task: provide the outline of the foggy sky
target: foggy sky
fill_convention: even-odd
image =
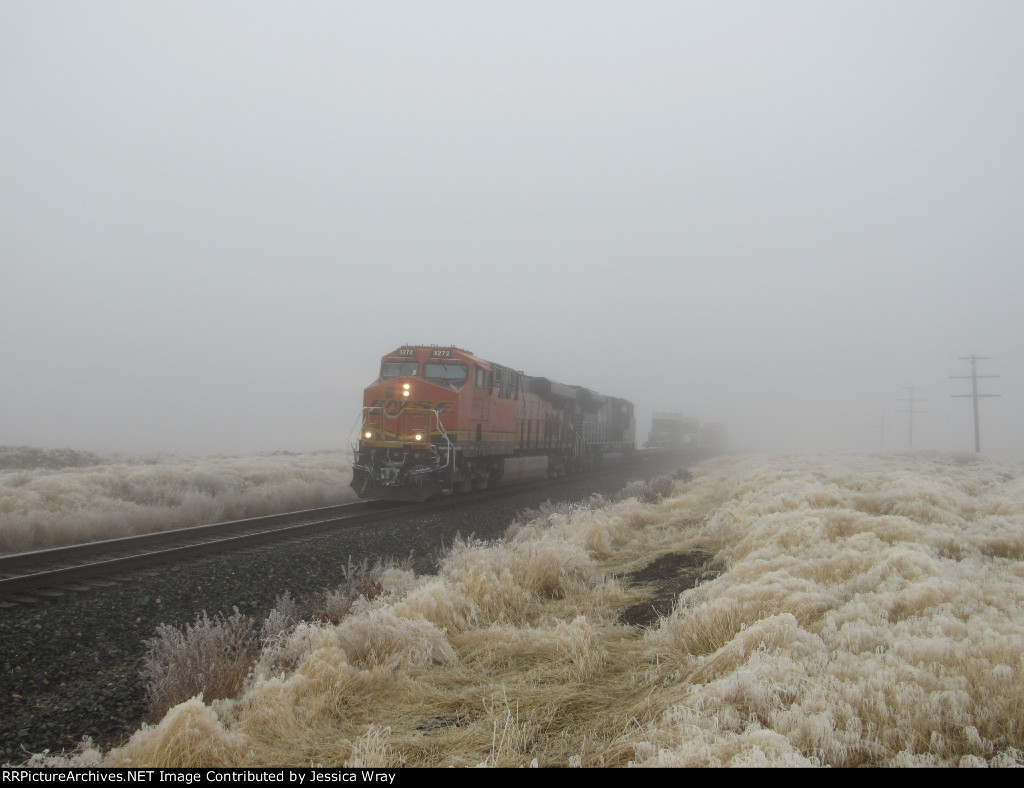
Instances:
[[[0,443],[130,452],[223,453],[344,448],[381,355],[404,343],[457,345],[495,362],[635,401],[641,441],[655,409],[726,423],[738,451],[907,449],[910,387],[915,387],[914,448],[972,451],[970,387],[968,355],[984,356],[981,410],[983,453],[1024,459],[1024,51],[1024,5],[1017,1],[665,2],[138,2],[2,0],[0,21]]]

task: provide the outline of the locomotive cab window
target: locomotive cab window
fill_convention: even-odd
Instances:
[[[460,389],[468,379],[468,371],[466,365],[459,363],[425,362],[424,367],[424,379],[429,382],[447,386],[453,389]]]
[[[417,375],[419,370],[419,366],[417,362],[402,360],[388,360],[383,363],[381,376],[384,381],[396,377],[412,377]]]
[[[474,384],[477,389],[491,389],[491,372],[479,366],[474,366],[475,376]]]

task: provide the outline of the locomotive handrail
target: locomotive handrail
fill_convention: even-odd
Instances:
[[[448,467],[448,465],[452,463],[454,451],[454,446],[443,426],[440,420],[440,410],[430,410],[434,415],[438,431],[442,436],[447,444],[446,461],[444,465],[439,466],[439,469]]]
[[[430,437],[435,433],[439,433],[444,440],[444,446],[439,447],[444,451],[445,457],[444,463],[437,466],[437,471],[446,468],[452,463],[455,450],[454,445],[443,426],[441,422],[439,410],[427,408],[403,408],[397,413],[389,414],[383,406],[365,406],[363,410],[362,429],[366,429],[369,422],[369,416],[374,413],[381,413],[380,427],[382,440],[389,440],[385,422],[386,418],[394,419],[415,414],[432,414],[434,418],[434,427],[428,421],[426,431]],[[396,440],[400,437],[407,422],[407,418],[395,433]],[[431,450],[436,454],[440,455],[439,448],[431,441],[429,445]]]

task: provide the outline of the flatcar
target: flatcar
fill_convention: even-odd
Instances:
[[[360,497],[379,500],[420,501],[504,483],[559,477],[601,463],[608,455],[630,455],[637,446],[634,403],[577,386],[562,384],[548,378],[529,376],[520,371],[481,358],[456,346],[404,345],[382,357],[378,378],[364,390],[360,435],[354,446],[352,487]]]

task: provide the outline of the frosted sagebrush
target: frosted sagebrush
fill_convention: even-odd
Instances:
[[[221,613],[211,619],[205,611],[192,623],[181,629],[165,624],[159,626],[155,637],[146,641],[147,651],[142,661],[141,674],[145,684],[150,716],[158,719],[176,704],[201,695],[206,701],[233,697],[238,693],[258,653],[259,638],[252,618],[244,615],[234,608],[232,615],[225,618]]]

